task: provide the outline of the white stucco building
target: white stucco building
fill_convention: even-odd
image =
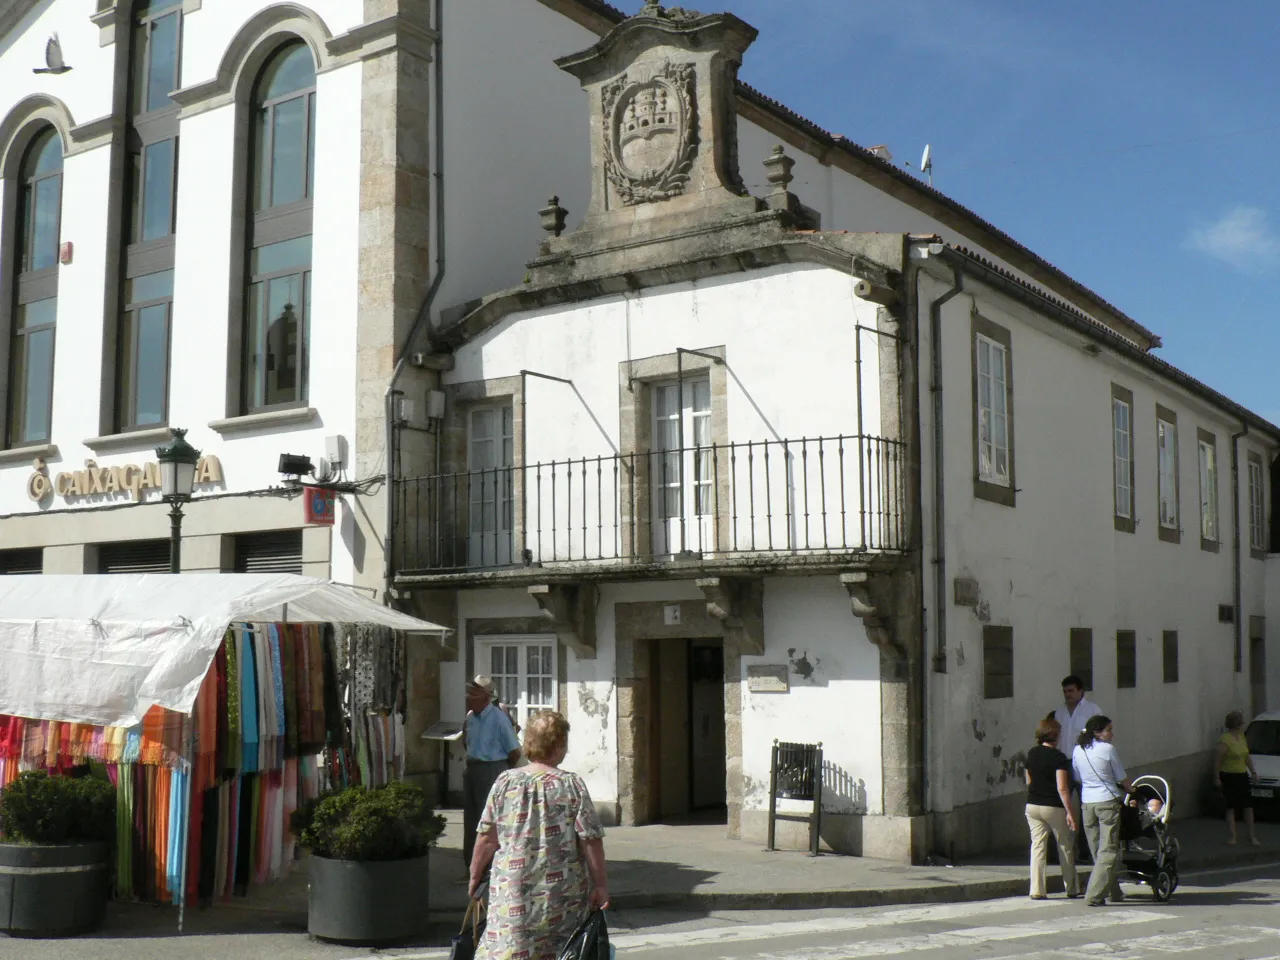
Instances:
[[[608,815],[623,823],[724,812],[732,835],[761,838],[773,739],[824,742],[829,842],[841,849],[902,857],[987,847],[1017,818],[1019,757],[1069,669],[1086,670],[1130,757],[1194,780],[1221,712],[1263,702],[1280,657],[1266,658],[1266,617],[1280,615],[1280,572],[1268,559],[1277,429],[1155,359],[1158,336],[953,200],[735,80],[754,31],[734,18],[671,18],[652,5],[633,22],[600,0],[92,0],[0,0],[0,573],[167,569],[168,516],[155,488],[152,450],[178,427],[207,455],[184,525],[184,570],[291,569],[366,586],[458,631],[451,651],[413,650],[412,773],[435,780],[441,757],[416,735],[437,718],[460,719],[463,677],[493,672],[524,711],[559,704],[574,724],[572,757]],[[339,489],[336,526],[306,525],[302,497],[281,487],[282,453],[328,462]],[[1152,720],[1171,692],[1185,706],[1173,724]],[[757,201],[741,186],[763,173],[773,192]]]
[[[544,209],[547,236],[521,285],[447,313],[429,341],[444,395],[437,465],[397,484],[398,586],[409,603],[457,627],[456,662],[441,665],[441,715],[460,717],[463,677],[489,672],[521,715],[558,705],[574,725],[568,766],[583,772],[601,808],[625,824],[724,814],[730,834],[760,843],[766,830],[772,741],[823,742],[826,841],[841,850],[906,859],[1025,843],[1021,762],[1039,719],[1061,701],[1060,679],[1078,672],[1115,722],[1127,762],[1174,778],[1184,812],[1194,809],[1221,718],[1231,707],[1260,710],[1278,677],[1266,654],[1266,618],[1280,613],[1271,523],[1278,428],[1156,358],[1156,335],[952,206],[944,223],[920,209],[943,204],[919,182],[914,206],[858,177],[827,170],[825,197],[810,158],[761,149],[733,73],[754,32],[735,18],[668,14],[651,8],[559,64],[584,85],[592,128],[593,199],[579,228],[563,232],[563,209]],[[762,172],[772,191],[757,199],[740,185]]]

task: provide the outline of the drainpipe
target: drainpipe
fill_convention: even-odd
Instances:
[[[1240,503],[1240,488],[1238,446],[1238,441],[1248,434],[1248,423],[1242,421],[1242,431],[1231,436],[1231,451],[1233,543],[1233,557],[1234,651],[1234,670],[1241,673],[1243,661],[1242,644],[1243,640],[1242,627],[1243,616],[1242,605],[1242,581]]]
[[[424,325],[429,324],[432,307],[446,273],[443,141],[444,133],[443,110],[443,0],[435,0],[434,25],[436,34],[434,47],[435,111],[435,159],[436,267],[435,274],[406,341],[398,352],[398,358],[384,396],[385,419],[386,423],[385,452],[386,525],[384,543],[386,596],[390,596],[394,574],[393,566],[394,522],[394,483],[397,471],[395,412],[395,400],[399,393],[396,388],[404,370],[411,346],[415,343]],[[439,465],[441,437],[436,435],[436,460]]]
[[[933,513],[934,517],[935,629],[936,635],[933,667],[935,672],[943,673],[947,671],[946,627],[945,502],[945,477],[944,464],[942,355],[940,346],[941,330],[941,310],[946,303],[963,291],[963,273],[958,265],[952,265],[953,286],[946,292],[932,301],[930,308],[930,337],[932,374],[931,389],[933,404]]]

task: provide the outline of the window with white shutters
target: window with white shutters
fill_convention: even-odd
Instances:
[[[556,670],[556,640],[552,637],[541,636],[534,638],[495,638],[482,642],[477,652],[477,664],[491,676],[500,700],[515,709],[517,722],[523,729],[527,724],[529,719],[544,711],[557,709]]]

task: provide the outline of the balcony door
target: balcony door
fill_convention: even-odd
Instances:
[[[655,556],[670,556],[686,551],[701,553],[714,551],[714,468],[711,444],[711,399],[709,378],[657,384],[653,385],[654,439],[649,468],[652,493],[653,537],[652,551]]]
[[[469,524],[468,545],[468,566],[473,567],[511,565],[513,556],[514,487],[513,480],[513,413],[510,405],[474,407],[469,418],[467,492]]]

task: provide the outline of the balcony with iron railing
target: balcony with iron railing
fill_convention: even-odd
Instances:
[[[905,549],[908,534],[904,510],[904,449],[900,441],[868,436],[842,436],[812,439],[755,441],[651,452],[590,457],[396,480],[394,551],[398,580],[417,580],[497,569],[586,565],[607,568],[691,560],[705,566],[760,561],[776,564],[844,564],[851,558],[895,554]]]

